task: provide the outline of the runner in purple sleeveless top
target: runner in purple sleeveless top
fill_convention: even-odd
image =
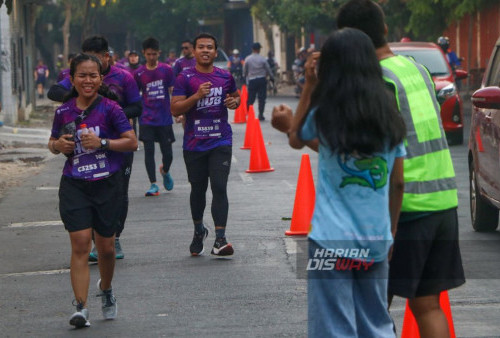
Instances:
[[[156,183],[155,142],[159,143],[162,155],[162,166],[160,166],[160,172],[163,178],[163,184],[165,189],[169,191],[173,189],[174,182],[169,171],[173,159],[172,144],[175,140],[172,125],[172,116],[170,110],[170,90],[174,83],[174,78],[172,69],[168,64],[158,62],[161,53],[158,40],[154,38],[148,38],[142,42],[143,49],[143,53],[146,59],[146,64],[140,67],[135,71],[134,76],[137,83],[142,92],[143,108],[143,112],[139,121],[140,125],[140,140],[144,142],[145,156],[145,164],[149,180],[151,185],[145,196],[159,196],[159,189]]]
[[[71,279],[75,300],[76,312],[70,317],[70,324],[78,328],[90,326],[87,302],[90,274],[87,262],[94,232],[96,246],[99,252],[99,266],[100,278],[97,283],[99,295],[102,299],[102,310],[104,319],[115,319],[117,314],[117,306],[111,285],[115,262],[115,236],[122,205],[115,202],[122,197],[122,153],[137,150],[137,140],[131,126],[119,105],[106,97],[114,95],[102,84],[101,65],[99,59],[91,55],[81,54],[73,59],[70,69],[70,76],[73,86],[69,100],[56,110],[50,139],[48,145],[49,150],[55,154],[64,153],[67,157],[59,189],[59,207],[61,218],[70,237],[72,250],[70,268]]]
[[[240,105],[240,100],[233,77],[226,71],[213,66],[213,62],[217,55],[217,41],[214,36],[204,33],[197,36],[194,41],[194,53],[196,61],[196,66],[185,70],[177,77],[174,87],[171,108],[173,116],[185,115],[186,120],[184,138],[183,153],[189,180],[191,185],[190,206],[195,230],[190,249],[191,255],[196,256],[201,255],[204,251],[203,243],[208,235],[208,230],[203,223],[203,216],[206,203],[206,191],[210,180],[213,197],[211,210],[215,228],[216,238],[211,253],[218,256],[231,256],[234,252],[232,245],[226,241],[225,232],[228,214],[227,180],[229,175],[232,156],[232,131],[228,121],[228,109],[235,109]]]
[[[190,68],[195,67],[196,63],[196,59],[194,58],[193,51],[193,45],[191,41],[189,40],[184,40],[181,45],[182,52],[184,56],[178,59],[177,59],[173,65],[174,76],[177,77],[179,73],[186,69]]]

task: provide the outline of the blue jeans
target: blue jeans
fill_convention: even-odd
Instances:
[[[388,277],[388,259],[384,261],[375,263],[366,271],[359,271],[355,270],[347,271],[330,270],[326,271],[308,271],[308,337],[315,337],[367,337],[395,337],[393,322],[388,311],[387,293]],[[309,258],[313,258],[315,250],[320,247],[314,242],[309,240]]]

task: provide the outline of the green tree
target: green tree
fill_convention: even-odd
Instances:
[[[261,22],[265,21],[275,23],[284,31],[288,31],[297,35],[301,34],[303,28],[315,28],[330,31],[333,26],[333,22],[339,2],[320,0],[249,0],[253,12]]]
[[[406,30],[414,34],[418,39],[434,41],[450,24],[462,18],[467,14],[472,14],[491,4],[499,2],[497,0],[412,0],[406,2],[407,8],[411,12]]]
[[[141,41],[148,36],[153,36],[161,41],[163,49],[170,48],[178,46],[183,39],[192,38],[198,31],[198,21],[202,19],[215,19],[223,17],[224,0],[207,0],[203,1],[197,0],[144,0],[140,1],[132,0],[120,0],[118,6],[104,8],[105,12],[104,14],[107,19],[107,25],[117,27],[133,40]]]
[[[330,32],[334,27],[334,20],[338,7],[346,0],[338,1],[316,0],[249,0],[251,7],[253,17],[258,19],[262,25],[266,35],[266,39],[271,48],[273,47],[271,24],[277,24],[281,31],[294,37],[296,42],[297,48],[301,37],[306,34],[317,29],[326,32]]]

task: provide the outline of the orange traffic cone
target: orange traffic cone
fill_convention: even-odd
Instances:
[[[245,172],[252,173],[274,171],[274,168],[271,168],[268,158],[260,125],[260,121],[255,118],[253,124],[253,136],[251,142],[251,147],[249,169]]]
[[[402,330],[401,338],[420,338],[419,330],[415,319],[412,313],[407,300],[406,305],[405,312]],[[450,303],[449,302],[448,291],[443,291],[440,295],[440,306],[446,317],[448,322],[448,326],[450,335],[450,338],[456,338],[452,316]]]
[[[455,338],[456,336],[455,332],[454,327],[451,309],[448,293],[447,291],[443,291],[440,295],[440,306],[443,311],[444,312],[448,322],[449,331],[450,335],[450,338]]]
[[[420,337],[419,332],[418,326],[409,306],[408,301],[406,303],[403,324],[402,329],[401,338],[415,338]]]
[[[296,190],[294,206],[291,223],[290,230],[286,231],[284,235],[291,236],[305,236],[309,233],[315,204],[315,190],[309,155],[304,153],[302,156]]]
[[[478,149],[479,152],[484,152],[484,149],[482,141],[480,134],[480,130],[481,129],[477,128],[475,136],[476,136],[476,142]]]
[[[246,118],[244,110],[242,108],[241,103],[240,105],[235,111],[233,123],[244,123],[246,122]]]
[[[247,115],[249,111],[249,107],[247,107],[248,97],[248,93],[246,85],[243,85],[241,90],[240,99],[240,107],[242,107],[243,112],[244,110],[245,115]]]
[[[251,145],[253,140],[251,139],[253,136],[253,132],[255,116],[253,106],[252,104],[249,108],[248,119],[245,135],[244,144],[240,149],[251,149]]]
[[[243,103],[246,108],[248,97],[248,93],[246,85],[242,85],[240,96],[241,100],[240,101],[242,105]]]

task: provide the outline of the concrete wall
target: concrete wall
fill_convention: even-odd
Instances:
[[[17,97],[12,94],[12,71],[11,55],[12,57],[11,48],[10,21],[6,6],[2,6],[0,9],[0,99],[2,106],[0,113],[0,120],[7,124],[13,124],[17,123]]]
[[[33,75],[35,50],[34,43],[34,33],[33,29],[35,16],[36,4],[31,1],[14,0],[11,14],[7,16],[7,11],[5,5],[0,8],[0,97],[2,104],[2,110],[0,113],[0,119],[7,124],[14,125],[19,121],[28,120],[35,105],[35,92]]]

